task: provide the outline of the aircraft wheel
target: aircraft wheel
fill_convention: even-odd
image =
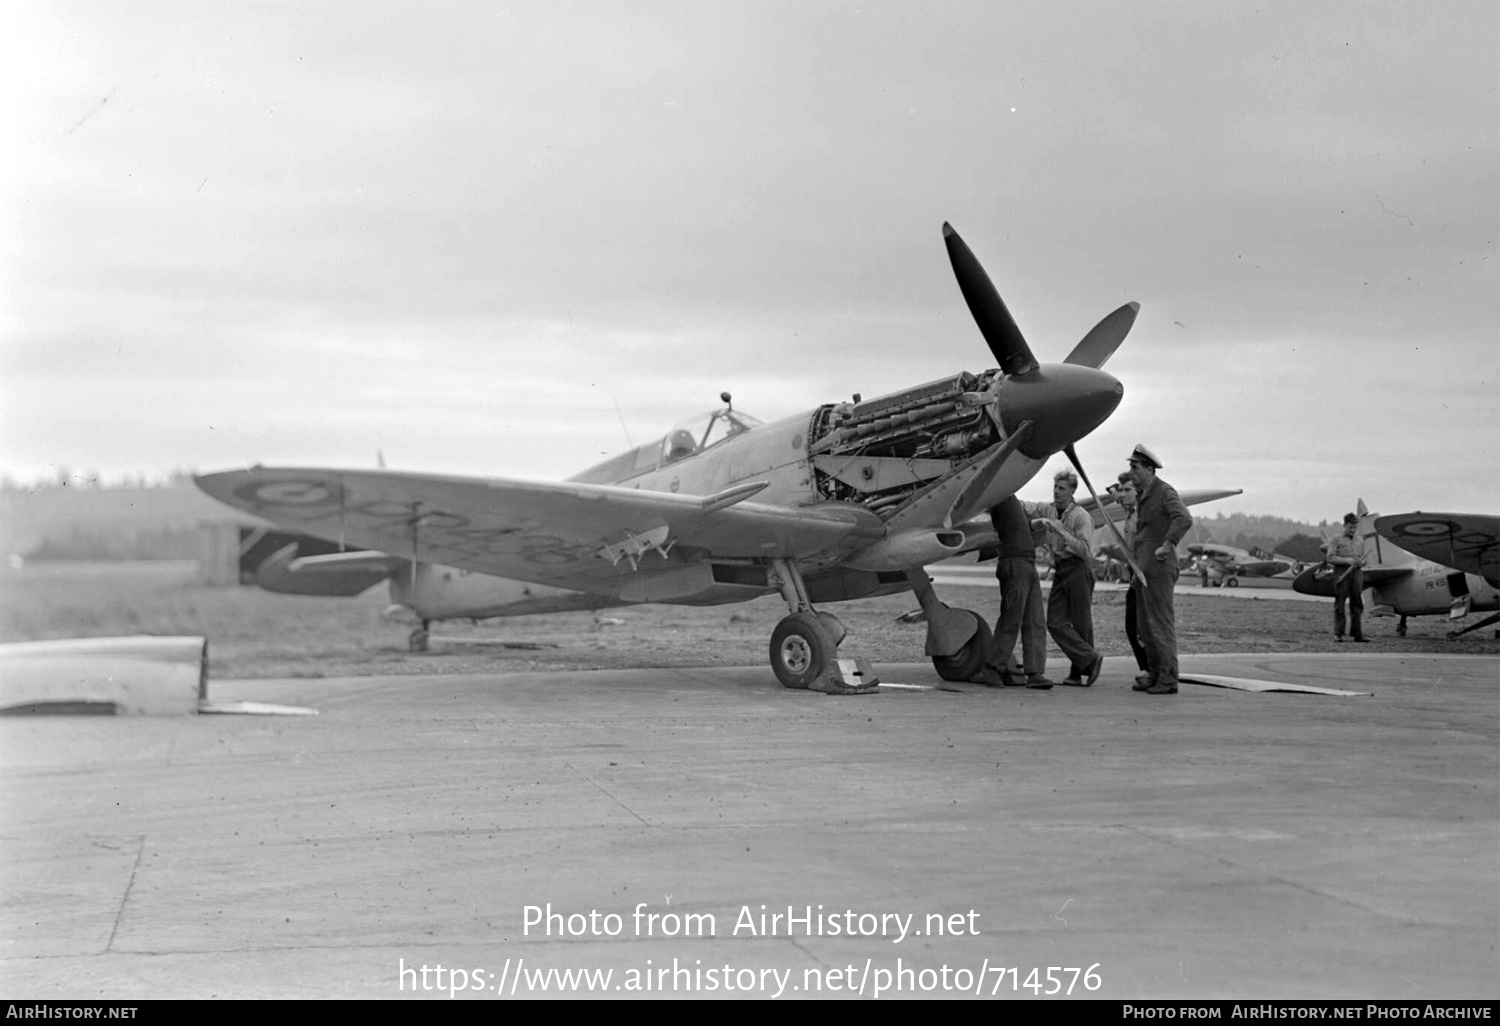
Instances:
[[[427,631],[421,628],[416,628],[411,633],[409,637],[409,650],[412,652],[427,652],[429,649],[429,635]]]
[[[1237,588],[1239,585],[1238,577],[1228,577],[1225,582],[1225,586],[1233,588]]]
[[[770,663],[777,678],[785,687],[805,689],[825,671],[834,657],[836,647],[820,619],[814,613],[798,612],[782,619],[773,632],[769,647]]]
[[[973,680],[983,669],[991,643],[992,636],[990,628],[983,618],[972,611],[964,610],[975,619],[977,628],[974,634],[956,654],[949,656],[932,656],[933,664],[939,675],[943,680],[959,682]]]

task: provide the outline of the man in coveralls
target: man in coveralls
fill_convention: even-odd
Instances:
[[[1024,686],[1040,690],[1050,689],[1053,685],[1044,675],[1046,660],[1046,615],[1036,565],[1036,544],[1026,512],[1021,501],[1012,495],[991,509],[990,517],[998,538],[997,576],[1001,593],[1001,610],[994,629],[992,645],[979,681],[989,686]],[[1016,678],[1011,668],[1018,633],[1022,642],[1024,681]]]
[[[1193,521],[1175,489],[1156,475],[1163,463],[1145,445],[1137,445],[1129,458],[1129,471],[1138,491],[1137,523],[1132,552],[1144,578],[1133,582],[1131,587],[1139,590],[1137,597],[1139,625],[1148,660],[1147,676],[1133,685],[1133,689],[1155,695],[1177,694],[1179,682],[1173,591],[1180,572],[1176,547],[1191,528]]]

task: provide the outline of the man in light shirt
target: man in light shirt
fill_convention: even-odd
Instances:
[[[1348,607],[1348,623],[1352,640],[1358,643],[1369,642],[1363,635],[1361,619],[1363,611],[1362,593],[1364,588],[1362,570],[1365,560],[1364,540],[1358,536],[1359,518],[1351,512],[1343,517],[1343,533],[1328,544],[1325,560],[1333,567],[1335,584],[1334,620],[1336,641],[1344,641],[1346,602]]]
[[[1073,500],[1079,480],[1073,470],[1064,468],[1054,476],[1053,503],[1024,503],[1025,512],[1032,520],[1032,528],[1045,532],[1053,563],[1053,575],[1047,610],[1047,628],[1054,641],[1070,661],[1071,669],[1063,684],[1088,687],[1096,682],[1102,670],[1103,658],[1093,647],[1092,601],[1095,579],[1092,552],[1092,517]]]

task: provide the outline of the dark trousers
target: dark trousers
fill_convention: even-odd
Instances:
[[[1027,676],[1040,675],[1046,670],[1046,623],[1043,599],[1034,557],[1002,557],[997,560],[997,574],[1001,595],[1001,610],[994,629],[992,646],[988,661],[990,666],[1003,673],[1010,673],[1015,645],[1019,634],[1022,646],[1024,671]]]
[[[1148,655],[1140,636],[1137,591],[1133,586],[1127,589],[1125,608],[1125,632],[1140,671],[1144,671],[1149,669]]]
[[[1362,569],[1358,567],[1337,573],[1343,574],[1342,578],[1336,577],[1334,611],[1335,637],[1343,637],[1345,630],[1345,606],[1347,601],[1350,633],[1353,638],[1358,639],[1363,637],[1361,618],[1363,611],[1362,593],[1364,588]]]
[[[1094,576],[1086,560],[1074,559],[1055,567],[1047,608],[1047,628],[1053,640],[1070,661],[1070,678],[1078,678],[1084,675],[1099,656],[1093,646],[1092,603]]]
[[[1175,559],[1161,560],[1149,559],[1142,566],[1147,587],[1141,588],[1139,582],[1132,585],[1132,592],[1137,594],[1139,628],[1147,659],[1146,670],[1157,683],[1176,684],[1180,681],[1175,630],[1174,590],[1179,574]]]

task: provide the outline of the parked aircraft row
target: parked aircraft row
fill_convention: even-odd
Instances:
[[[410,641],[425,647],[430,621],[654,603],[713,605],[779,594],[790,610],[770,634],[769,663],[784,686],[844,693],[872,689],[837,653],[847,631],[826,603],[911,590],[928,622],[925,650],[944,679],[968,680],[981,668],[990,640],[985,616],[942,603],[924,566],[995,544],[985,511],[1016,492],[1058,453],[1066,455],[1102,511],[1073,445],[1105,421],[1121,401],[1124,386],[1101,368],[1126,338],[1140,307],[1130,302],[1099,321],[1059,364],[1040,364],[983,268],[957,233],[944,223],[943,238],[960,291],[998,366],[978,373],[960,371],[874,399],[831,402],[769,424],[734,408],[727,392],[722,407],[561,482],[356,470],[252,467],[197,478],[208,495],[286,528],[369,551],[300,558],[286,549],[264,564],[259,580],[272,590],[350,595],[389,579],[394,604],[414,609],[423,622]],[[1118,542],[1113,519],[1100,515]]]

